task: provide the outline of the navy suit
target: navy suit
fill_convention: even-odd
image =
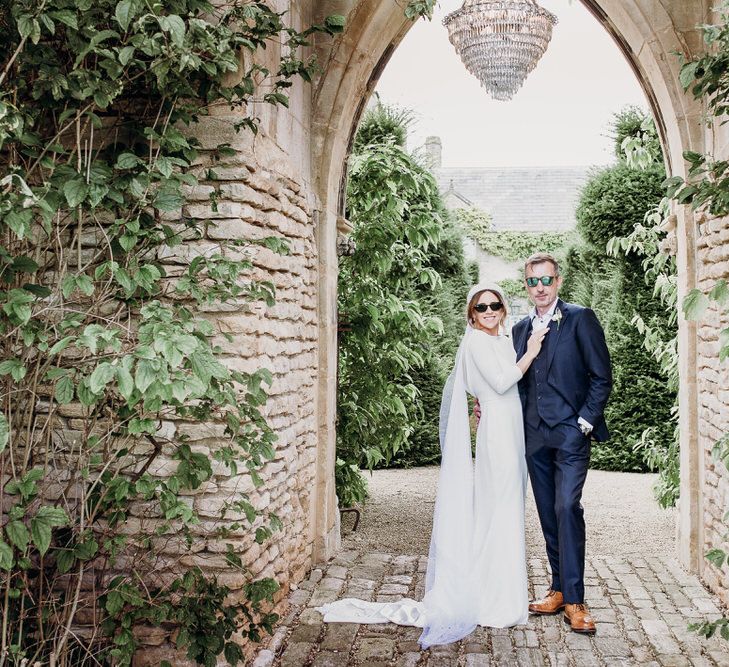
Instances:
[[[603,330],[592,310],[558,300],[556,312],[562,314],[559,322],[551,321],[541,351],[519,383],[519,389],[524,414],[527,464],[552,572],[552,589],[562,592],[566,603],[584,603],[585,525],[580,501],[589,463],[590,437],[582,434],[577,421],[580,416],[593,426],[592,437],[599,441],[607,440],[609,435],[603,414],[612,386],[610,359]],[[531,317],[526,317],[513,327],[512,336],[518,359],[524,354],[532,329]]]

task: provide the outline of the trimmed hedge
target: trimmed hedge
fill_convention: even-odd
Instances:
[[[656,437],[668,440],[672,437],[673,423],[670,418],[675,392],[668,389],[658,364],[643,345],[643,337],[630,322],[637,311],[645,318],[655,318],[669,327],[668,316],[645,282],[643,269],[639,260],[633,257],[612,258],[606,255],[606,243],[614,236],[626,236],[633,231],[634,226],[643,222],[645,213],[656,206],[663,194],[662,184],[665,174],[662,166],[656,164],[643,171],[634,169],[622,162],[594,173],[583,189],[577,211],[578,229],[584,241],[568,250],[564,271],[565,276],[562,293],[565,299],[593,308],[603,325],[613,364],[614,386],[605,416],[613,438],[607,443],[594,443],[591,464],[593,468],[622,471],[645,471],[647,467],[640,452],[633,450],[645,428],[656,427]]]

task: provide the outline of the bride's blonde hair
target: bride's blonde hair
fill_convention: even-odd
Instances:
[[[468,305],[466,314],[468,323],[475,328],[479,328],[476,324],[477,320],[475,316],[474,308],[481,296],[486,292],[492,293],[503,306],[501,317],[499,324],[500,327],[504,326],[505,321],[508,316],[508,305],[500,293],[496,292],[491,289],[486,288],[476,293],[471,299]]]

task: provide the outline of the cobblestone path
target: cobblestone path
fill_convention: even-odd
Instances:
[[[586,600],[596,618],[598,631],[593,638],[572,633],[559,616],[531,618],[528,625],[505,630],[480,628],[457,644],[420,651],[417,642],[420,629],[389,625],[325,624],[314,607],[345,596],[391,602],[405,596],[422,598],[426,557],[343,551],[324,567],[313,570],[309,578],[290,594],[290,609],[266,648],[260,650],[251,667],[475,667],[499,665],[576,667],[626,665],[669,666],[729,666],[729,643],[717,638],[707,640],[686,629],[689,622],[717,617],[721,612],[711,594],[706,591],[697,578],[684,572],[673,558],[648,559],[640,556],[588,558],[586,569]],[[530,596],[543,593],[548,581],[546,560],[536,558],[529,561]]]

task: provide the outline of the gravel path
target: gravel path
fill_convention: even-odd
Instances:
[[[652,474],[620,473],[590,470],[583,493],[587,533],[587,552],[589,556],[661,555],[671,557],[675,554],[675,536],[676,510],[662,510],[654,500],[651,488],[657,476]],[[358,530],[353,533],[351,514],[345,516],[342,522],[343,548],[367,552],[383,552],[393,554],[427,555],[439,467],[431,466],[422,468],[378,470],[367,476],[371,496],[364,508]],[[526,528],[528,557],[543,557],[544,543],[530,489],[527,501]]]

